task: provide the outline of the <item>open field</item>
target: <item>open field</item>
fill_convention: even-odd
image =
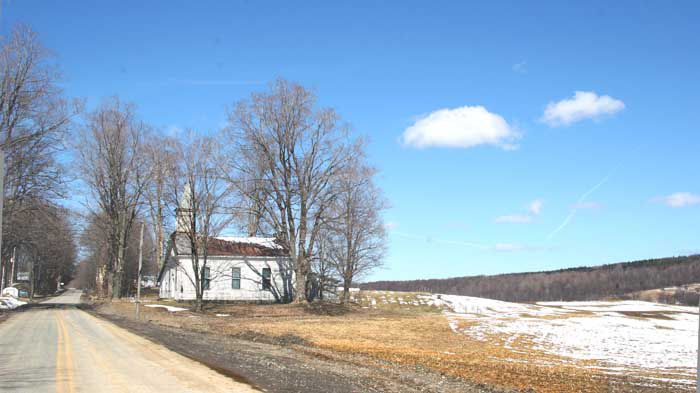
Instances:
[[[170,307],[144,307],[144,319],[160,325],[282,345],[300,351],[321,350],[350,357],[358,355],[390,364],[426,369],[464,380],[472,384],[507,390],[547,392],[597,392],[618,391],[631,392],[690,391],[694,389],[693,371],[697,339],[697,312],[690,308],[639,302],[609,302],[520,304],[457,296],[371,291],[354,294],[354,305],[344,308],[334,305],[315,304],[310,306],[222,304],[210,305],[203,315],[182,310],[187,304],[150,300],[149,306],[161,305]],[[133,312],[133,303],[114,302],[102,307],[110,312],[130,316]]]

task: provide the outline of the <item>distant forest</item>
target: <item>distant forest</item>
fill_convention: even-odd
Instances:
[[[604,265],[593,267],[583,267],[541,272],[507,274],[488,276],[476,276],[404,281],[380,281],[361,284],[362,289],[405,291],[419,291],[480,297],[517,302],[592,300],[613,297],[623,297],[631,292],[700,282],[700,255],[693,255]]]

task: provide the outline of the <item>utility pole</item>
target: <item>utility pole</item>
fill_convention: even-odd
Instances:
[[[696,384],[696,393],[700,393],[700,326],[699,325],[698,344],[698,357],[697,370],[696,377],[697,375]],[[700,309],[700,303],[699,305],[699,311]],[[700,325],[700,318],[699,323]]]
[[[16,247],[13,247],[13,252],[11,262],[11,267],[9,281],[9,287],[13,286],[14,282],[14,275],[16,260]]]
[[[138,267],[137,280],[137,285],[136,308],[136,316],[137,320],[139,319],[140,309],[140,297],[141,281],[142,259],[143,255],[142,254],[144,231],[145,223],[142,223],[140,234],[139,251]]]

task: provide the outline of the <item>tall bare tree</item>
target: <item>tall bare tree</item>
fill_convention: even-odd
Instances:
[[[174,162],[177,158],[175,153],[172,149],[175,145],[167,142],[169,141],[161,136],[152,135],[147,140],[144,147],[144,155],[151,173],[149,183],[145,190],[145,199],[147,203],[154,244],[155,262],[160,269],[164,261],[164,256],[166,236],[166,221],[169,216],[167,213],[167,185],[173,175],[170,171],[174,166]]]
[[[176,228],[175,239],[178,249],[190,251],[190,266],[179,266],[178,268],[192,283],[196,292],[196,311],[202,311],[203,301],[207,281],[216,279],[215,275],[223,272],[215,272],[212,276],[208,265],[210,244],[231,221],[229,210],[230,184],[225,180],[227,172],[221,152],[222,147],[219,139],[207,136],[196,137],[190,132],[189,140],[184,141],[170,140],[170,144],[178,159],[171,161],[167,185],[167,197],[176,214]]]
[[[230,125],[228,129],[236,146],[235,152],[231,154],[231,161],[240,175],[237,187],[243,198],[251,201],[250,205],[254,206],[263,227],[273,232],[289,251],[295,270],[294,296],[297,302],[306,301],[307,281],[310,270],[310,261],[319,236],[323,216],[335,197],[334,182],[343,168],[349,154],[348,143],[348,129],[334,110],[326,108],[317,108],[315,94],[299,85],[280,79],[273,83],[267,92],[253,93],[249,100],[240,101],[228,115]],[[245,183],[255,181],[254,187]]]
[[[42,293],[53,293],[58,287],[61,282],[66,282],[73,276],[77,252],[68,210],[51,203],[35,201],[33,206],[9,217],[8,225],[14,229],[5,236],[5,243],[13,249],[14,261],[14,267],[10,269],[11,275],[6,275],[8,285],[12,282],[17,282],[18,273],[29,273],[29,280],[30,297],[34,295],[35,290]]]
[[[84,256],[79,265],[78,270],[78,283],[79,287],[100,292],[104,283],[98,279],[101,273],[106,271],[106,266],[110,256],[109,225],[109,220],[105,217],[101,217],[97,214],[90,214],[87,218],[86,222],[79,238],[79,243],[81,247],[81,252]]]
[[[97,109],[87,116],[85,127],[81,130],[76,148],[78,169],[92,196],[90,206],[92,214],[98,219],[106,219],[105,226],[108,230],[109,248],[109,258],[102,271],[98,271],[98,292],[109,297],[121,297],[125,292],[123,287],[124,281],[125,254],[129,235],[142,203],[149,172],[143,154],[143,141],[149,129],[143,122],[137,119],[133,105],[123,103],[116,97],[106,101]]]
[[[324,234],[328,239],[323,257],[327,258],[341,280],[344,288],[341,298],[342,303],[348,302],[349,288],[356,279],[381,266],[387,249],[385,228],[381,215],[382,211],[387,208],[387,204],[380,190],[374,182],[375,169],[366,165],[365,162],[362,144],[358,143],[355,147],[350,163],[342,173],[336,185],[338,192],[329,211]]]
[[[56,157],[63,148],[64,135],[69,130],[73,116],[80,110],[80,105],[72,105],[65,100],[58,85],[60,74],[52,62],[50,52],[41,45],[35,32],[24,26],[15,26],[10,35],[0,39],[0,148],[4,154],[5,170],[2,174],[4,182],[3,196],[3,233],[9,237],[20,228],[6,224],[25,214],[25,210],[40,207],[63,195],[65,180],[65,170]],[[1,250],[2,262],[0,266],[5,267],[15,245],[5,241]]]

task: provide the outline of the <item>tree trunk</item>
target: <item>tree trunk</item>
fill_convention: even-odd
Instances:
[[[114,273],[108,270],[107,271],[105,275],[106,288],[106,292],[105,297],[110,299],[113,298],[113,293],[114,287],[113,289],[114,279]]]
[[[196,289],[196,294],[195,311],[198,312],[202,312],[203,310],[203,287],[200,282],[200,287]]]
[[[124,275],[122,270],[113,273],[112,278],[113,276],[112,289],[112,298],[120,298],[122,297],[123,283],[123,279]]]
[[[349,291],[351,283],[351,280],[348,279],[344,279],[343,286],[343,292],[341,300],[341,304],[347,304],[349,300]]]
[[[296,276],[295,278],[296,280],[294,302],[298,304],[307,302],[307,277],[308,269],[306,265],[306,259],[300,256],[297,260]]]

